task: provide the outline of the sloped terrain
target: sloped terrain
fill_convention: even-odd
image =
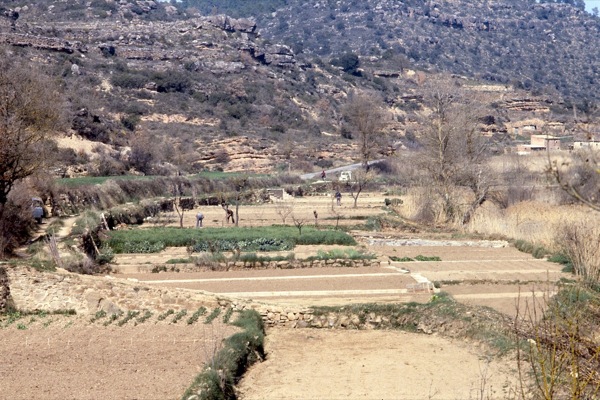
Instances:
[[[112,147],[93,146],[84,152],[62,145],[56,150],[62,175],[177,174],[210,170],[271,172],[310,171],[358,159],[357,138],[344,117],[344,106],[353,92],[367,91],[379,97],[391,117],[386,128],[390,134],[378,150],[378,157],[388,156],[404,146],[418,147],[421,116],[426,110],[426,82],[440,72],[456,74],[455,85],[489,93],[485,129],[501,147],[511,143],[511,124],[533,118],[570,129],[572,104],[577,104],[584,113],[591,110],[592,89],[598,64],[595,53],[585,50],[597,40],[598,19],[569,5],[520,2],[422,4],[418,2],[317,2],[311,7],[291,1],[281,8],[282,3],[258,2],[252,14],[244,15],[241,3],[229,2],[221,8],[237,17],[205,11],[213,3],[134,1],[29,1],[11,2],[0,22],[0,39],[12,60],[41,65],[48,75],[58,81],[69,104],[70,129],[66,132]],[[73,164],[75,172],[63,168]]]
[[[594,90],[600,61],[597,54],[589,51],[597,42],[600,29],[600,19],[583,11],[583,1],[575,5],[528,0],[512,1],[505,0],[489,2],[455,1],[438,2],[428,1],[347,1],[339,2],[320,1],[308,8],[303,1],[290,1],[276,12],[261,14],[258,19],[266,36],[284,41],[303,53],[325,57],[338,57],[345,52],[352,51],[366,58],[373,57],[378,58],[391,69],[397,71],[411,64],[425,69],[482,78],[489,81],[513,84],[517,86],[555,94],[567,100],[578,102],[585,98],[598,100]]]

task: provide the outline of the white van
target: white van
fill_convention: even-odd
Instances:
[[[339,181],[342,182],[351,182],[352,180],[352,172],[350,171],[341,171],[339,178]]]

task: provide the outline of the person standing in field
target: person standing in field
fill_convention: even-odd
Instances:
[[[202,228],[203,224],[204,215],[200,212],[198,212],[196,216],[196,228]]]

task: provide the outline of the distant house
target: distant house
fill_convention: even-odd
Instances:
[[[559,137],[557,137],[546,135],[531,135],[531,139],[530,144],[522,144],[517,147],[517,154],[529,154],[533,152],[540,151],[551,150],[549,151],[561,150],[561,142]]]
[[[600,149],[600,141],[575,141],[573,144],[573,149],[591,148],[596,149]]]
[[[561,142],[559,137],[557,137],[546,135],[531,135],[531,146],[540,147],[544,149],[551,150],[561,150]]]

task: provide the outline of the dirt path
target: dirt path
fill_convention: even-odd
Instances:
[[[348,331],[303,329],[293,330],[279,328],[269,330],[266,342],[267,360],[251,368],[238,386],[241,400],[358,399],[490,399],[509,399],[509,391],[515,387],[515,366],[508,361],[486,360],[475,347],[435,336],[430,336],[394,331]]]

